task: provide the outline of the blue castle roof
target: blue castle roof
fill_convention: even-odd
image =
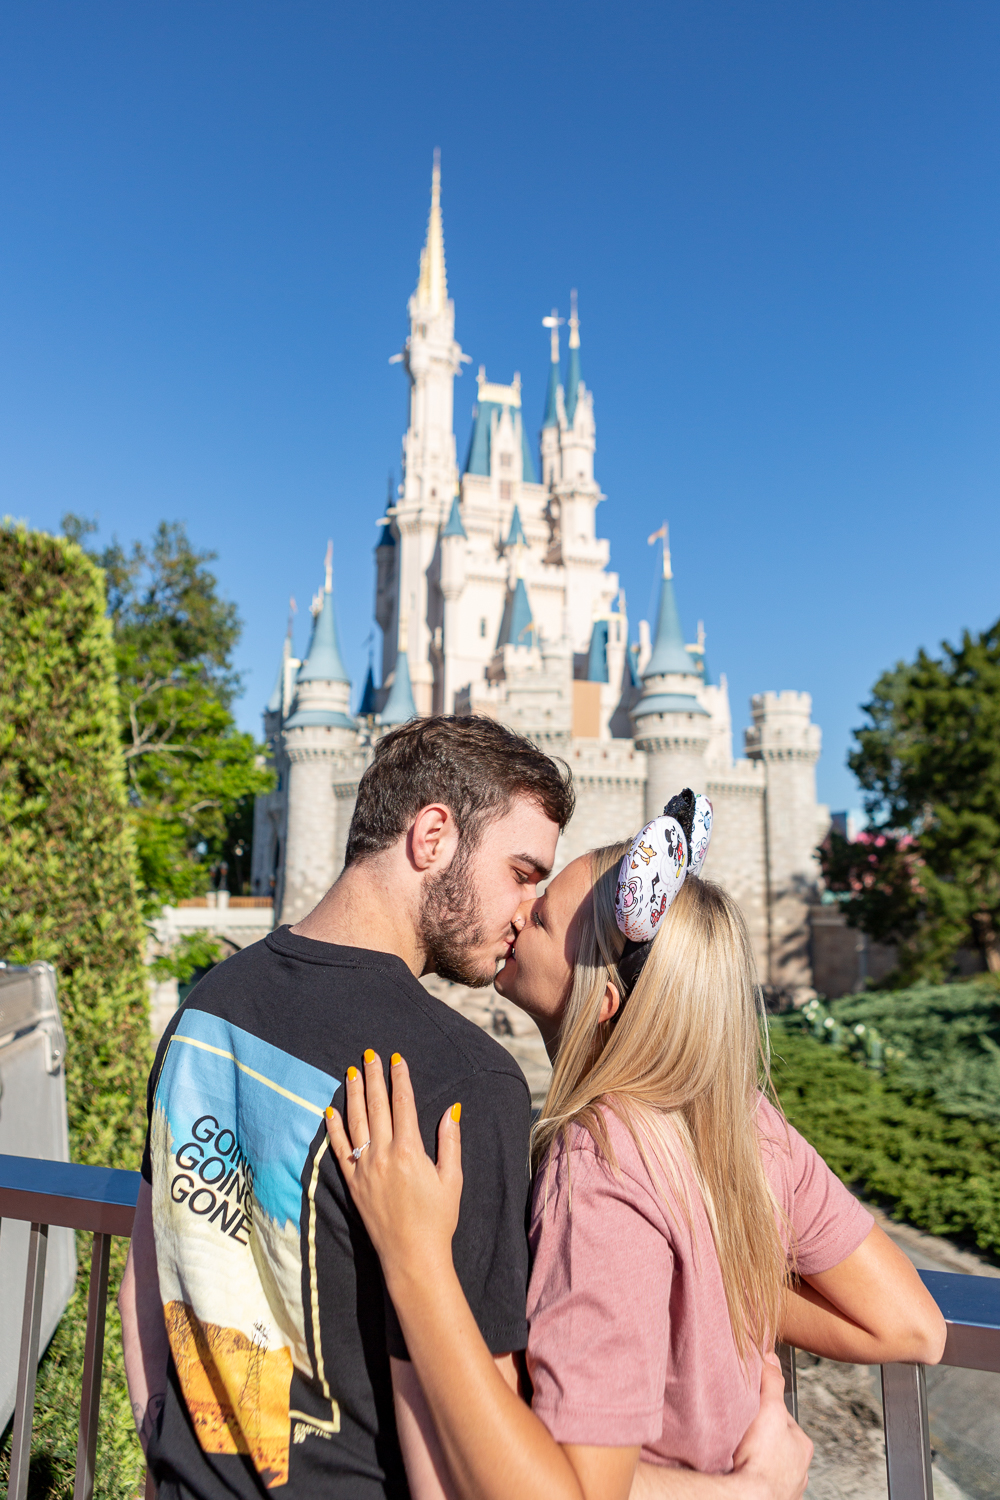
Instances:
[[[448,521],[441,534],[442,538],[454,536],[465,538],[467,534],[462,521],[457,494],[453,499]]]
[[[491,471],[490,438],[491,416],[494,411],[500,412],[504,409],[499,403],[481,400],[476,407],[464,472],[485,476],[489,476]],[[523,422],[522,423],[522,473],[525,482],[536,482],[535,468]]]
[[[526,587],[522,578],[518,577],[505,609],[498,640],[498,648],[506,645],[519,646],[533,646],[536,641],[536,633]]]
[[[656,634],[650,658],[642,675],[644,680],[665,674],[700,675],[698,668],[685,646],[671,577],[665,576],[662,584]]]
[[[379,723],[384,727],[395,727],[418,717],[412,691],[407,652],[402,650],[397,653],[393,680],[388,697],[379,716]]]
[[[340,654],[334,615],[332,590],[325,590],[320,611],[314,620],[313,631],[307,655],[297,675],[297,682],[322,681],[350,682]]]
[[[508,548],[517,544],[528,545],[519,512],[519,508],[515,503],[508,535],[504,546]]]
[[[594,620],[589,648],[587,681],[605,683],[609,681],[609,674],[607,660],[608,620]]]
[[[357,712],[359,717],[364,718],[373,716],[376,711],[376,691],[371,663],[369,663],[367,674],[361,699]]]

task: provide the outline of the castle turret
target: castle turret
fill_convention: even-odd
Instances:
[[[334,615],[331,542],[327,549],[325,585],[313,604],[313,629],[309,649],[295,679],[295,697],[281,734],[288,767],[288,781],[285,844],[286,852],[279,901],[282,922],[296,923],[316,905],[339,873],[344,831],[338,828],[337,801],[334,792],[334,774],[337,763],[357,748],[356,725],[349,711],[351,684],[341,658]]]
[[[808,941],[808,907],[817,898],[820,875],[817,848],[829,825],[828,809],[816,803],[815,768],[821,749],[821,730],[811,720],[811,695],[806,692],[759,693],[751,699],[753,726],[746,731],[746,749],[749,759],[762,763],[766,772],[766,835],[770,890],[769,909],[770,983],[795,999],[812,986],[812,975]]]
[[[711,717],[696,696],[701,674],[685,645],[674,593],[669,546],[664,526],[663,543],[663,576],[656,632],[650,657],[642,674],[643,691],[631,714],[636,747],[647,755],[646,818],[658,816],[669,797],[686,784],[700,790],[705,779],[705,756],[711,733]]]
[[[380,726],[384,729],[390,729],[419,717],[412,688],[408,657],[406,626],[404,621],[401,627],[399,645],[397,650],[393,677],[389,693],[378,719]]]

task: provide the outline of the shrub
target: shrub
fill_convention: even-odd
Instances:
[[[915,1090],[890,1073],[883,1077],[803,1032],[772,1025],[773,1078],[787,1116],[847,1184],[892,1204],[895,1215],[935,1234],[953,1235],[974,1241],[982,1250],[1000,1254],[1000,1130],[988,1121],[946,1115],[929,1094]]]
[[[13,964],[48,959],[59,971],[60,1003],[67,1037],[66,1082],[72,1158],[83,1162],[137,1169],[142,1149],[145,1081],[150,1061],[148,994],[120,745],[113,652],[102,575],[75,544],[10,524],[0,531],[0,956]],[[63,1497],[72,1491],[90,1244],[80,1244],[81,1275],[71,1302],[39,1371],[31,1494]],[[102,1496],[135,1495],[143,1459],[131,1428],[117,1315],[112,1306],[108,1321],[99,1447]],[[112,1274],[116,1281],[124,1261],[124,1244],[116,1240]],[[2,1474],[9,1456],[9,1437],[0,1464]]]

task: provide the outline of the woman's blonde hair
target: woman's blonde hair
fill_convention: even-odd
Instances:
[[[761,1088],[771,1095],[766,1026],[749,935],[737,905],[717,884],[689,877],[674,900],[629,997],[615,1018],[602,1024],[598,1018],[609,980],[624,995],[616,964],[625,944],[614,911],[618,870],[628,842],[592,851],[592,904],[579,915],[575,970],[546,1101],[533,1133],[533,1159],[537,1167],[555,1140],[575,1123],[587,1129],[614,1172],[619,1168],[600,1105],[607,1105],[628,1128],[656,1180],[661,1172],[689,1225],[692,1221],[675,1150],[681,1148],[704,1202],[720,1267],[737,1352],[745,1364],[751,1350],[773,1346],[787,1277],[787,1260],[779,1226],[783,1222],[762,1165],[756,1118]]]

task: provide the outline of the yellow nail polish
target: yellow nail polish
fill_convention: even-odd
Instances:
[[[347,1071],[347,1082],[354,1082],[359,1076],[359,1071],[352,1064]]]
[[[324,1113],[327,1119],[332,1119],[334,1115],[334,1110],[332,1106],[327,1106]]]
[[[394,1052],[391,1057],[391,1066],[395,1067],[403,1061],[400,1053]]]
[[[364,1063],[369,1064],[375,1060],[375,1054],[373,1050],[369,1048],[364,1053]]]
[[[451,1118],[456,1124],[460,1121],[462,1106],[460,1102],[456,1102],[452,1107],[451,1112]]]

